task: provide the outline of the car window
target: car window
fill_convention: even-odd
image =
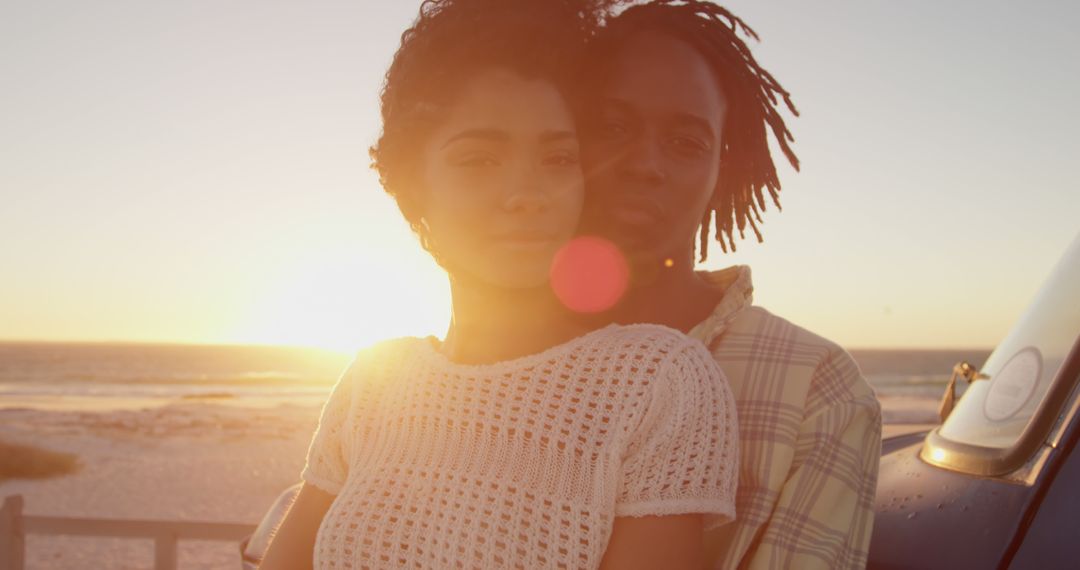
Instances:
[[[939,430],[940,435],[945,439],[964,444],[1001,449],[1013,447],[1027,428],[1070,353],[1080,334],[1080,236],[1077,236],[1026,312],[986,361],[980,371],[990,377],[972,384]]]

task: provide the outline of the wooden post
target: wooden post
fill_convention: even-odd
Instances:
[[[6,497],[0,510],[0,570],[25,570],[25,547],[22,523],[23,498],[20,494]]]
[[[25,545],[24,538],[26,534],[120,537],[154,540],[154,570],[178,570],[178,545],[180,540],[209,540],[240,541],[259,529],[256,525],[235,523],[77,518],[23,515],[23,497],[19,495],[6,497],[0,509],[0,570],[25,570]]]
[[[173,533],[161,534],[155,537],[155,570],[177,570],[178,564],[177,546],[178,546],[177,536]]]

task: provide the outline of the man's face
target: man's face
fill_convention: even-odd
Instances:
[[[727,104],[717,78],[702,55],[687,43],[656,32],[643,32],[631,37],[599,71],[598,85],[580,119],[586,184],[585,212],[581,231],[606,237],[614,241],[632,259],[640,263],[657,263],[669,258],[686,259],[716,185],[720,169],[720,151]]]

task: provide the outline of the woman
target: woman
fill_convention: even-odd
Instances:
[[[606,326],[586,333],[561,311],[547,280],[553,258],[576,229],[583,191],[574,120],[564,93],[569,69],[592,27],[585,2],[541,0],[451,0],[425,2],[415,25],[405,35],[387,76],[383,97],[383,134],[372,154],[382,182],[424,244],[450,275],[454,316],[444,341],[405,337],[361,352],[332,390],[310,448],[302,488],[260,566],[264,570],[307,568],[701,568],[703,531],[732,519],[737,455],[733,404],[722,374],[701,343],[659,325]]]
[[[777,201],[780,186],[769,147],[769,132],[792,165],[798,166],[781,112],[785,105],[794,113],[787,91],[758,64],[739,34],[755,35],[738,17],[712,3],[656,1],[629,9],[609,21],[592,46],[582,81],[588,100],[581,113],[583,158],[588,177],[583,231],[607,237],[619,245],[633,266],[631,287],[619,306],[603,317],[618,322],[664,324],[704,341],[731,381],[738,411],[741,456],[737,505],[738,521],[708,533],[710,568],[864,568],[869,543],[880,446],[881,420],[879,403],[851,357],[839,346],[753,305],[749,267],[739,266],[712,273],[695,272],[695,253],[705,260],[712,226],[724,251],[735,248],[735,231],[741,234],[748,224],[757,236],[766,198]],[[792,276],[793,287],[812,283],[813,275]]]

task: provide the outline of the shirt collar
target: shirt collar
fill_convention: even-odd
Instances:
[[[689,336],[698,339],[708,346],[717,338],[724,333],[730,324],[741,311],[752,304],[753,296],[753,289],[750,266],[744,265],[736,265],[721,270],[708,272],[698,272],[699,276],[712,286],[724,291],[722,298],[712,312],[689,332]]]

